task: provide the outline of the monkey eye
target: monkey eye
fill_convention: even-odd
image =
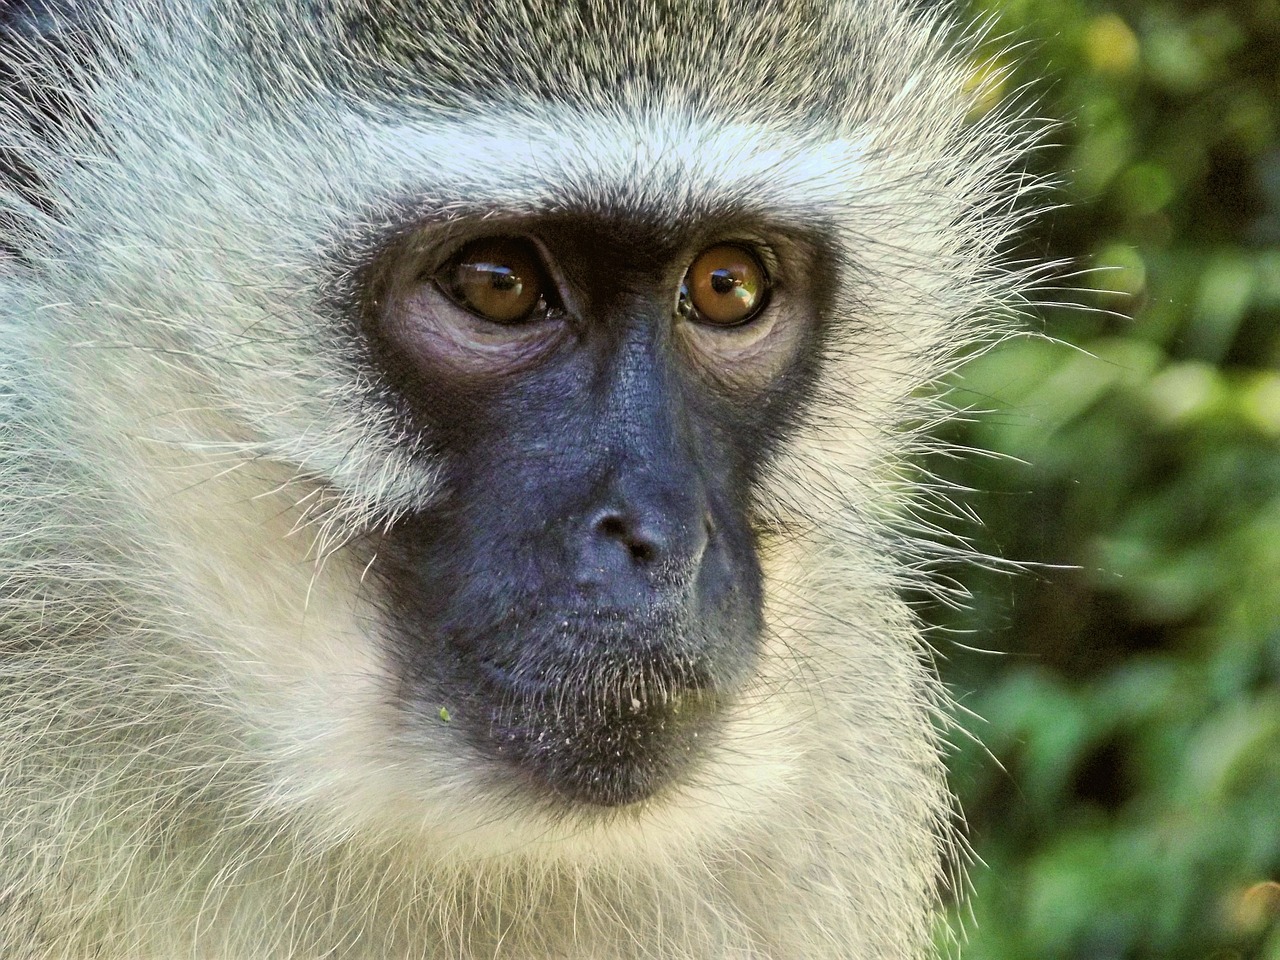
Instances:
[[[744,247],[736,244],[718,244],[702,252],[691,264],[681,285],[678,309],[681,315],[697,323],[709,326],[731,327],[748,323],[760,313],[768,299],[769,282],[767,274],[757,257]]]
[[[538,253],[529,241],[516,238],[491,238],[470,243],[447,264],[437,278],[437,283],[452,300],[475,315],[498,324],[515,325],[544,318],[547,312],[552,288]]]

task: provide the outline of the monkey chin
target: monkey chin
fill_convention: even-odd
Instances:
[[[611,689],[597,683],[585,691],[570,685],[567,697],[563,685],[547,685],[534,691],[500,688],[500,703],[489,733],[489,750],[537,792],[572,807],[623,808],[661,801],[663,793],[686,777],[713,745],[724,698],[710,689],[675,689],[642,679],[623,682]]]
[[[792,794],[802,750],[789,736],[786,719],[772,710],[747,709],[736,698],[713,706],[693,699],[676,711],[642,707],[637,715],[598,722],[578,717],[568,729],[543,720],[505,729],[506,741],[458,752],[451,763],[439,760],[382,767],[376,781],[346,781],[340,795],[319,796],[312,823],[325,834],[347,822],[342,841],[357,835],[449,866],[531,863],[589,868],[616,863],[634,866],[700,857],[700,851],[719,848],[729,836],[752,832],[778,814]]]
[[[768,823],[785,805],[803,771],[805,750],[795,711],[768,693],[786,682],[771,657],[733,693],[689,690],[643,699],[625,685],[608,694],[599,684],[568,698],[562,685],[499,692],[475,713],[485,720],[472,726],[467,702],[449,701],[446,719],[437,700],[396,695],[398,680],[378,669],[327,671],[286,699],[271,698],[272,765],[282,774],[262,804],[301,826],[318,849],[367,843],[407,862],[429,861],[443,868],[521,863],[588,867],[612,864],[658,864],[717,848],[729,837]]]

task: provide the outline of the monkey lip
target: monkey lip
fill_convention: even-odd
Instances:
[[[519,697],[563,706],[567,699],[591,699],[601,705],[612,704],[637,711],[643,707],[659,704],[679,712],[682,701],[698,701],[713,696],[716,685],[705,668],[698,665],[671,659],[644,662],[630,669],[624,664],[613,663],[566,670],[555,665],[537,670],[505,665],[486,658],[480,665],[484,682],[503,697]]]
[[[596,680],[586,686],[577,678],[531,680],[491,665],[485,676],[495,698],[484,739],[493,755],[515,769],[540,792],[570,803],[614,808],[647,800],[678,779],[688,766],[707,747],[724,698],[710,689],[676,684],[643,673],[611,685]]]

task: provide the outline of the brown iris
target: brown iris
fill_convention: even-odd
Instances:
[[[720,244],[703,251],[690,266],[681,288],[681,310],[696,322],[714,326],[736,326],[748,322],[760,312],[767,298],[768,278],[758,259],[744,247],[734,244]]]
[[[446,268],[440,282],[453,299],[474,314],[499,324],[513,324],[540,318],[546,308],[548,287],[545,271],[535,250],[528,241],[512,238],[495,238],[478,241],[466,247]]]

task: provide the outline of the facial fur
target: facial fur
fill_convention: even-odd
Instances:
[[[1010,312],[1031,276],[1002,262],[1028,183],[1014,166],[1032,137],[1015,112],[977,114],[970,43],[908,2],[739,4],[591,3],[123,1],[0,9],[0,430],[0,951],[21,958],[618,957],[916,958],[929,955],[952,813],[937,743],[942,701],[917,624],[897,596],[926,554],[892,519],[907,497],[895,468],[921,424],[945,413],[926,388]]]

